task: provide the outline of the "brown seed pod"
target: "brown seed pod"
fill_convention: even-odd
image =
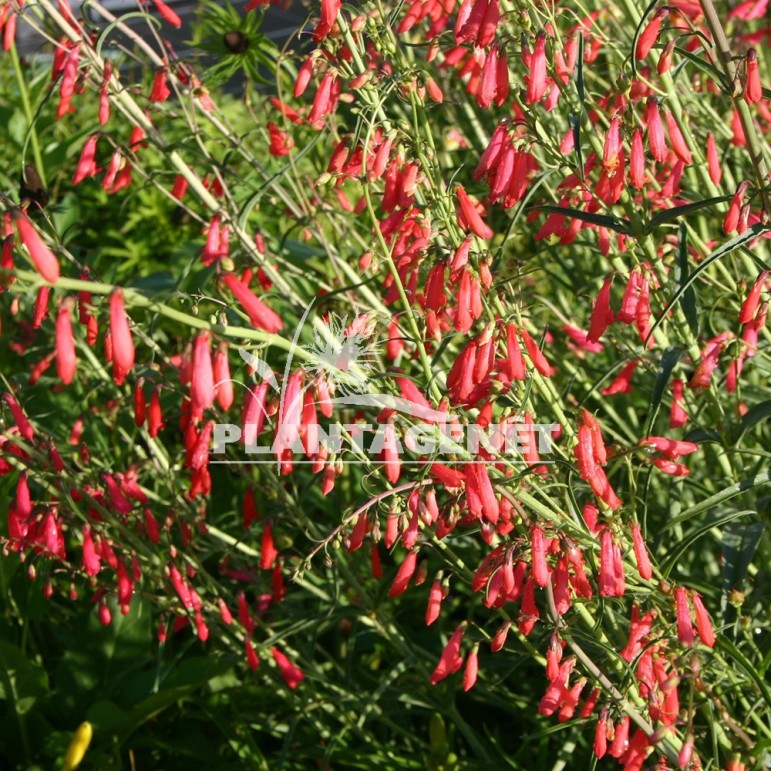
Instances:
[[[35,167],[31,164],[26,164],[20,176],[20,188],[19,192],[20,202],[23,206],[25,200],[36,203],[40,208],[44,208],[49,202],[50,198],[48,193]]]

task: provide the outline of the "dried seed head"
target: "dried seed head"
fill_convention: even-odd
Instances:
[[[249,40],[247,36],[241,32],[236,30],[228,32],[223,36],[223,42],[228,51],[240,54],[245,52],[249,46]]]

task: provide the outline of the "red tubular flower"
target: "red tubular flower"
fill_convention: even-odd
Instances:
[[[545,377],[549,377],[556,371],[551,366],[541,350],[527,331],[522,326],[519,330],[519,334],[525,346],[529,357],[537,371]]]
[[[233,403],[234,397],[233,381],[232,381],[229,364],[227,343],[221,342],[214,354],[212,361],[212,369],[215,395],[218,403],[223,410],[227,411]]]
[[[323,77],[313,103],[312,108],[307,120],[311,124],[317,124],[334,109],[339,94],[340,84],[334,72],[328,71]]]
[[[444,593],[440,577],[436,577],[430,589],[428,603],[426,611],[425,621],[427,626],[433,624],[438,618],[440,614],[442,601],[444,597]]]
[[[150,405],[148,411],[148,432],[150,437],[156,437],[160,431],[164,427],[158,387],[156,388],[151,395]]]
[[[669,428],[673,429],[683,427],[687,421],[689,419],[684,406],[684,382],[680,379],[675,379],[672,383],[672,399],[670,411]]]
[[[105,125],[109,119],[110,113],[110,106],[108,89],[112,74],[112,66],[109,59],[105,59],[104,64],[102,84],[100,88],[99,105],[98,117],[101,125]]]
[[[5,402],[11,411],[11,415],[16,426],[19,430],[19,434],[30,443],[34,439],[35,433],[30,422],[28,417],[24,414],[24,410],[20,407],[18,402],[14,399],[12,395],[6,391],[3,395]]]
[[[494,44],[486,56],[481,75],[479,87],[476,93],[476,99],[477,103],[481,108],[486,109],[491,105],[496,96],[497,88],[498,54],[498,47]]]
[[[648,580],[652,578],[653,573],[647,548],[641,531],[639,527],[636,523],[632,522],[630,526],[632,531],[635,558],[638,571],[641,578]]]
[[[667,7],[659,9],[643,30],[638,38],[637,45],[635,51],[635,59],[639,61],[646,57],[657,40],[660,33],[663,20],[669,11]]]
[[[490,641],[490,648],[491,652],[499,652],[504,646],[511,626],[511,622],[507,621],[500,626]]]
[[[708,168],[711,180],[714,184],[719,186],[722,179],[722,167],[721,167],[716,143],[713,134],[709,133],[707,140],[707,152]]]
[[[67,54],[64,64],[60,86],[60,98],[57,110],[57,120],[61,119],[65,115],[71,111],[71,100],[76,88],[80,50],[79,44],[72,47]]]
[[[663,49],[657,65],[657,71],[659,75],[664,75],[671,69],[673,54],[676,41],[674,40],[670,40]]]
[[[681,161],[685,164],[690,164],[692,160],[692,156],[680,128],[671,112],[665,111],[665,117],[671,145],[674,152]]]
[[[418,552],[414,550],[408,552],[398,569],[392,585],[389,591],[389,596],[392,598],[399,596],[405,592],[414,573],[417,565]]]
[[[742,181],[737,187],[723,222],[723,229],[726,234],[730,234],[737,230],[739,224],[741,211],[748,185],[748,181]]]
[[[760,296],[765,286],[766,281],[771,272],[767,270],[762,272],[752,286],[741,308],[738,320],[740,324],[748,324],[754,319],[760,300]]]
[[[305,60],[299,69],[293,90],[293,95],[297,98],[301,97],[307,88],[313,73],[314,64],[316,60],[316,56],[310,54]]]
[[[48,315],[49,309],[50,287],[46,286],[41,286],[37,293],[32,316],[32,326],[34,330],[40,328],[43,322]]]
[[[95,547],[94,541],[89,526],[85,525],[82,530],[83,542],[82,549],[83,553],[82,558],[82,563],[83,569],[89,577],[97,576],[101,569],[101,558]]]
[[[708,388],[712,374],[718,365],[720,354],[730,338],[732,337],[732,333],[728,332],[724,332],[711,339],[706,345],[702,354],[702,359],[688,383],[688,387],[692,389],[704,389]]]
[[[135,385],[133,396],[133,400],[134,422],[137,427],[141,427],[145,422],[147,414],[147,408],[143,385],[143,381],[141,380]]]
[[[732,137],[731,144],[736,147],[746,147],[747,141],[738,111],[735,107],[732,113],[731,130],[732,128]]]
[[[671,439],[664,437],[652,436],[641,439],[639,443],[642,446],[646,446],[651,447],[664,455],[671,460],[676,460],[681,456],[691,454],[699,450],[699,445],[692,442]]]
[[[251,670],[256,670],[259,666],[259,658],[251,642],[248,638],[244,638],[245,653],[248,665]]]
[[[243,283],[233,274],[223,274],[222,280],[248,315],[253,326],[271,333],[276,333],[283,328],[283,321],[278,315],[254,295],[247,286]]]
[[[246,393],[242,415],[242,439],[247,449],[256,445],[257,439],[261,432],[267,415],[266,402],[269,384],[265,382],[253,388],[249,388]]]
[[[638,270],[632,270],[626,285],[619,312],[616,317],[616,321],[623,324],[628,324],[635,321],[639,302],[639,291],[642,280],[642,276]]]
[[[388,481],[394,484],[398,481],[401,475],[401,462],[400,458],[401,444],[396,434],[396,429],[392,423],[388,422],[382,426],[383,443],[382,456]]]
[[[72,305],[72,300],[65,300],[59,310],[56,323],[56,339],[57,373],[65,386],[72,382],[77,368],[77,360],[70,312]]]
[[[619,153],[622,152],[620,127],[621,123],[620,119],[617,115],[612,118],[607,132],[605,137],[602,166],[609,174],[613,174],[619,166]]]
[[[598,759],[603,758],[607,751],[608,717],[607,710],[602,710],[595,729],[593,748],[594,753]]]
[[[153,0],[154,5],[163,19],[173,26],[178,28],[182,26],[181,18],[162,0]]]
[[[629,733],[631,721],[629,716],[623,715],[617,722],[615,726],[614,738],[608,750],[608,754],[615,758],[619,759],[627,752],[629,745]]]
[[[261,570],[271,570],[273,567],[278,556],[278,551],[275,546],[272,534],[272,528],[270,522],[266,522],[263,530],[260,553],[259,566]]]
[[[558,673],[549,683],[539,704],[538,713],[547,716],[552,715],[563,701],[567,694],[567,687],[570,675],[575,665],[575,659],[572,657],[564,660],[560,665]]]
[[[272,655],[278,667],[282,677],[289,688],[293,690],[304,680],[305,676],[303,672],[290,661],[286,655],[281,652],[275,645],[271,650]]]
[[[643,650],[645,640],[652,630],[653,620],[653,614],[647,611],[641,618],[639,608],[635,603],[632,610],[629,638],[627,645],[620,653],[621,657],[628,662],[633,661]]]
[[[459,670],[463,664],[463,658],[460,654],[460,650],[463,637],[465,630],[465,624],[461,624],[452,635],[444,649],[437,665],[430,677],[430,681],[434,686],[443,679]]]
[[[540,102],[544,95],[548,86],[546,53],[545,49],[546,41],[546,35],[542,32],[537,35],[534,51],[530,54],[528,66],[529,74],[527,81],[527,90],[525,100],[527,104],[534,104]]]
[[[464,334],[470,330],[474,322],[482,313],[480,285],[478,279],[472,275],[469,269],[464,269],[460,277],[460,281],[458,285],[456,301],[456,309],[454,321],[454,326],[457,331]]]
[[[485,48],[491,44],[495,38],[500,17],[499,0],[488,0],[485,12],[480,24],[476,42],[476,47]]]
[[[654,96],[650,96],[647,101],[645,118],[648,129],[648,138],[649,148],[654,159],[660,163],[665,163],[668,154],[663,125],[660,116],[658,99]]]
[[[337,20],[341,6],[341,0],[321,0],[321,12],[319,21],[313,33],[313,40],[318,43],[326,37],[332,30]]]
[[[693,627],[686,589],[682,587],[676,587],[674,591],[676,607],[677,630],[679,639],[682,645],[690,647],[695,643],[695,635]]]
[[[58,261],[49,248],[45,245],[30,221],[24,214],[16,209],[13,213],[13,219],[19,234],[20,239],[26,248],[38,273],[49,283],[54,284],[58,281],[60,273]]]
[[[532,527],[531,532],[531,545],[532,565],[531,574],[536,584],[541,587],[547,586],[549,582],[549,569],[546,560],[543,529],[537,525]]]
[[[99,170],[96,164],[95,157],[98,138],[99,134],[92,134],[89,138],[83,148],[72,183],[73,185],[77,185],[86,178],[97,174]]]
[[[165,68],[157,71],[154,77],[153,85],[150,97],[150,101],[155,102],[164,102],[172,95],[167,83],[167,76]]]
[[[610,298],[613,276],[606,277],[595,301],[590,319],[589,329],[587,333],[587,342],[593,343],[597,342],[614,320],[614,314],[610,306]]]
[[[462,229],[471,231],[480,238],[485,239],[493,238],[494,233],[490,227],[485,224],[471,200],[462,186],[457,186],[456,193],[460,209],[458,212],[458,223]]]
[[[691,596],[698,634],[702,642],[710,648],[714,647],[715,641],[715,636],[713,627],[707,611],[699,594],[694,591]]]
[[[609,529],[605,527],[601,534],[601,549],[600,558],[599,587],[601,596],[610,597],[616,596],[616,578],[614,552],[614,545],[612,535]]]
[[[288,155],[291,149],[294,145],[293,139],[289,136],[287,132],[280,129],[273,123],[269,121],[268,128],[270,140],[269,153],[275,157],[280,157]]]
[[[196,337],[193,344],[191,380],[191,389],[192,415],[195,420],[200,419],[204,411],[213,405],[214,398],[214,381],[209,338],[208,332],[201,332]]]
[[[475,646],[467,657],[463,677],[463,690],[468,691],[473,687],[476,682],[478,674],[478,646]]]
[[[121,289],[116,289],[110,297],[110,327],[112,346],[113,376],[117,384],[121,384],[134,365],[135,351],[128,318],[125,311]]]
[[[603,388],[601,392],[605,396],[623,393],[629,393],[633,390],[631,384],[631,380],[635,371],[639,364],[639,360],[635,359],[626,364],[609,386]]]
[[[744,93],[744,97],[748,103],[754,104],[760,101],[763,97],[758,66],[758,57],[757,52],[753,47],[747,50],[746,59],[746,79]]]

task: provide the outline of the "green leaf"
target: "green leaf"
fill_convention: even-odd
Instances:
[[[688,60],[703,72],[720,84],[721,88],[724,92],[728,93],[728,89],[726,88],[725,79],[722,72],[715,67],[710,63],[702,58],[680,46],[675,46],[674,49],[680,56]]]
[[[723,580],[722,587],[724,594],[740,586],[746,577],[748,569],[765,527],[765,522],[754,522],[752,523],[735,523],[724,530],[722,541],[723,569]]]
[[[550,213],[561,214],[567,217],[582,220],[598,226],[605,227],[615,232],[630,235],[632,234],[632,229],[630,221],[610,215],[602,215],[586,212],[576,209],[552,205],[538,205],[530,207],[530,209]]]
[[[758,237],[771,229],[771,227],[756,223],[741,235],[732,238],[710,254],[688,277],[684,283],[678,288],[662,312],[655,321],[646,339],[647,342],[675,304],[701,273],[714,262]]]
[[[21,111],[15,111],[11,116],[7,124],[6,135],[10,139],[21,148],[24,144],[27,127],[26,119]]]
[[[732,196],[726,195],[703,200],[670,208],[655,215],[651,219],[646,225],[644,230],[645,234],[650,234],[658,227],[671,221],[683,215],[708,207],[731,200]]]
[[[690,507],[677,516],[668,521],[662,528],[662,532],[670,529],[681,523],[686,521],[735,496],[754,488],[771,482],[771,472],[767,471],[728,486],[717,493]],[[691,440],[687,436],[685,440]]]
[[[680,541],[674,548],[670,550],[663,563],[662,568],[662,574],[666,581],[673,568],[684,553],[700,538],[711,530],[737,518],[751,514],[757,514],[753,509],[729,513],[709,522],[698,528]]]
[[[30,711],[39,697],[48,692],[48,682],[46,673],[44,669],[31,661],[15,646],[5,641],[0,640],[0,699],[11,703],[13,712],[17,715],[23,715]]]
[[[742,439],[747,431],[751,429],[761,422],[771,417],[771,399],[762,402],[750,408],[743,417],[739,426],[739,431],[735,443],[739,443]]]
[[[683,349],[673,346],[665,350],[661,358],[654,385],[652,392],[648,419],[645,434],[649,434],[658,412],[672,372],[676,364],[683,353]]]
[[[768,707],[771,707],[771,692],[765,682],[759,675],[756,668],[744,655],[739,649],[735,646],[723,635],[717,635],[717,647],[729,654],[750,679],[755,683],[763,697]]]
[[[687,231],[685,223],[681,222],[679,228],[679,234],[677,254],[677,259],[674,273],[677,290],[686,282],[689,268],[688,262]],[[680,303],[689,327],[694,337],[698,337],[699,331],[695,290],[691,285],[681,295]]]
[[[582,110],[585,100],[585,90],[583,65],[584,59],[584,39],[583,35],[579,35],[578,42],[576,80],[576,84],[579,100],[582,106]]]

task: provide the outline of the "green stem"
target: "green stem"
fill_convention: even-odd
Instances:
[[[46,186],[45,172],[42,155],[35,125],[34,114],[33,114],[28,92],[17,49],[16,44],[13,42],[9,52],[19,90],[23,110],[28,126],[28,131],[27,140],[30,143],[37,172],[44,186]],[[26,150],[26,141],[24,150]]]

